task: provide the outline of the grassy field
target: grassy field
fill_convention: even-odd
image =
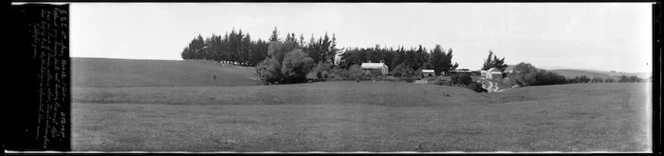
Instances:
[[[72,86],[79,87],[134,87],[141,86],[160,87],[183,86],[238,86],[255,85],[259,82],[250,78],[256,78],[254,68],[233,66],[229,67],[222,67],[218,64],[196,61],[158,60],[138,60],[118,59],[96,58],[72,58]],[[212,79],[212,74],[216,75],[216,79]]]
[[[636,76],[642,78],[647,78],[652,74],[646,73],[613,73],[605,71],[582,70],[573,69],[557,69],[553,70],[549,70],[551,71],[559,74],[564,76],[568,78],[573,78],[579,76],[586,76],[590,78],[599,77],[605,79],[610,77],[615,78],[613,79],[618,78],[623,75],[628,76]]]
[[[649,84],[637,83],[576,84],[518,88],[498,93],[479,94],[467,89],[443,86],[384,82],[322,82],[318,83],[271,86],[214,86],[206,87],[185,85],[172,87],[157,86],[129,87],[85,86],[73,88],[73,150],[80,151],[311,151],[580,151],[647,151],[651,150]]]

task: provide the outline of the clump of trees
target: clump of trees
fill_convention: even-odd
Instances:
[[[482,70],[487,70],[491,68],[496,68],[502,72],[509,66],[504,63],[505,58],[499,59],[496,54],[495,56],[493,53],[493,51],[489,50],[489,54],[487,58],[487,59],[484,60],[484,64],[483,65]]]
[[[625,75],[621,75],[618,80],[618,82],[624,83],[629,82],[644,82],[644,80],[634,75],[630,76],[629,77]]]
[[[522,62],[514,66],[513,73],[507,76],[515,83],[521,86],[534,86],[545,85],[564,84],[568,82],[565,77],[559,74],[542,69],[538,69],[528,63]]]
[[[236,63],[239,65],[248,66],[254,66],[266,57],[269,42],[258,39],[253,41],[248,33],[243,33],[242,30],[236,31],[233,29],[230,33],[226,33],[224,36],[212,34],[211,37],[203,38],[200,34],[191,41],[187,47],[185,47],[181,53],[181,57],[186,60],[205,60],[224,61]]]
[[[480,84],[476,82],[472,82],[468,84],[467,87],[472,90],[476,92],[489,92],[486,89],[482,88],[481,84]]]
[[[278,36],[278,32],[275,28],[271,36],[266,58],[256,66],[256,71],[263,84],[278,84],[299,83],[307,81],[307,75],[311,78],[326,78],[330,69],[334,56],[339,49],[335,49],[335,37],[331,41],[327,35],[327,34],[317,41],[312,38],[308,44],[304,43],[302,36],[299,42],[296,38],[294,33],[288,34],[283,41]]]
[[[569,83],[616,83],[614,82],[625,83],[644,82],[645,80],[634,75],[630,76],[623,75],[619,76],[617,80],[611,77],[607,77],[603,79],[600,77],[595,76],[597,77],[590,78],[584,75],[580,76],[575,76],[577,77],[567,79],[568,84]]]
[[[471,75],[467,74],[458,73],[450,77],[451,82],[454,84],[467,85],[469,85],[472,81]]]

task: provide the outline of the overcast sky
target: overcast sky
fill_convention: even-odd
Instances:
[[[429,49],[440,43],[444,49],[453,48],[453,61],[458,62],[461,68],[479,70],[490,49],[509,64],[528,62],[540,68],[571,68],[636,72],[651,72],[652,46],[651,3],[526,3],[520,4],[490,3],[431,3],[351,4],[329,3],[318,4],[310,3],[280,3],[276,4],[260,3],[213,3],[191,4],[163,3],[75,3],[70,6],[71,57],[88,57],[181,60],[180,52],[197,35],[225,34],[234,28],[250,33],[253,39],[259,38],[265,40],[276,25],[282,35],[288,32],[305,35],[307,42],[311,35],[319,36],[326,33],[336,33],[338,47],[372,47],[378,44],[390,47],[402,46],[413,47],[421,44]]]

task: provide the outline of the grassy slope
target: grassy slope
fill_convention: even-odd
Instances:
[[[576,69],[557,69],[553,70],[549,70],[555,72],[569,78],[571,78],[584,75],[590,78],[597,77],[605,78],[609,77],[613,77],[615,78],[621,76],[621,75],[632,76],[634,75],[641,78],[647,78],[651,75],[648,73],[613,73],[605,71],[584,70]]]
[[[516,88],[501,93],[477,94],[466,89],[431,85],[419,85],[402,83],[368,82],[326,82],[322,83],[270,86],[201,87],[74,88],[73,123],[73,150],[88,150],[209,151],[594,151],[598,150],[615,151],[641,151],[650,149],[647,123],[646,84],[579,84]]]
[[[573,78],[578,76],[582,76],[584,75],[590,78],[599,77],[604,79],[610,77],[610,75],[608,74],[597,72],[586,71],[582,70],[566,69],[558,69],[554,70],[550,70],[550,71],[555,72],[564,76],[568,78]]]
[[[223,86],[254,85],[258,83],[253,80],[248,77],[256,77],[254,69],[245,67],[223,67],[211,63],[192,61],[149,60],[108,59],[104,58],[72,58],[72,85],[78,87],[112,87],[135,86]],[[215,81],[211,79],[212,74],[218,75]]]

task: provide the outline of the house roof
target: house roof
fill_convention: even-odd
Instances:
[[[383,63],[362,63],[361,66],[361,68],[370,69],[374,69],[387,68],[387,66]]]
[[[435,71],[432,69],[422,69],[422,72],[429,73],[429,72],[432,73]]]
[[[500,72],[500,70],[494,67],[489,69],[486,71],[493,72]]]

